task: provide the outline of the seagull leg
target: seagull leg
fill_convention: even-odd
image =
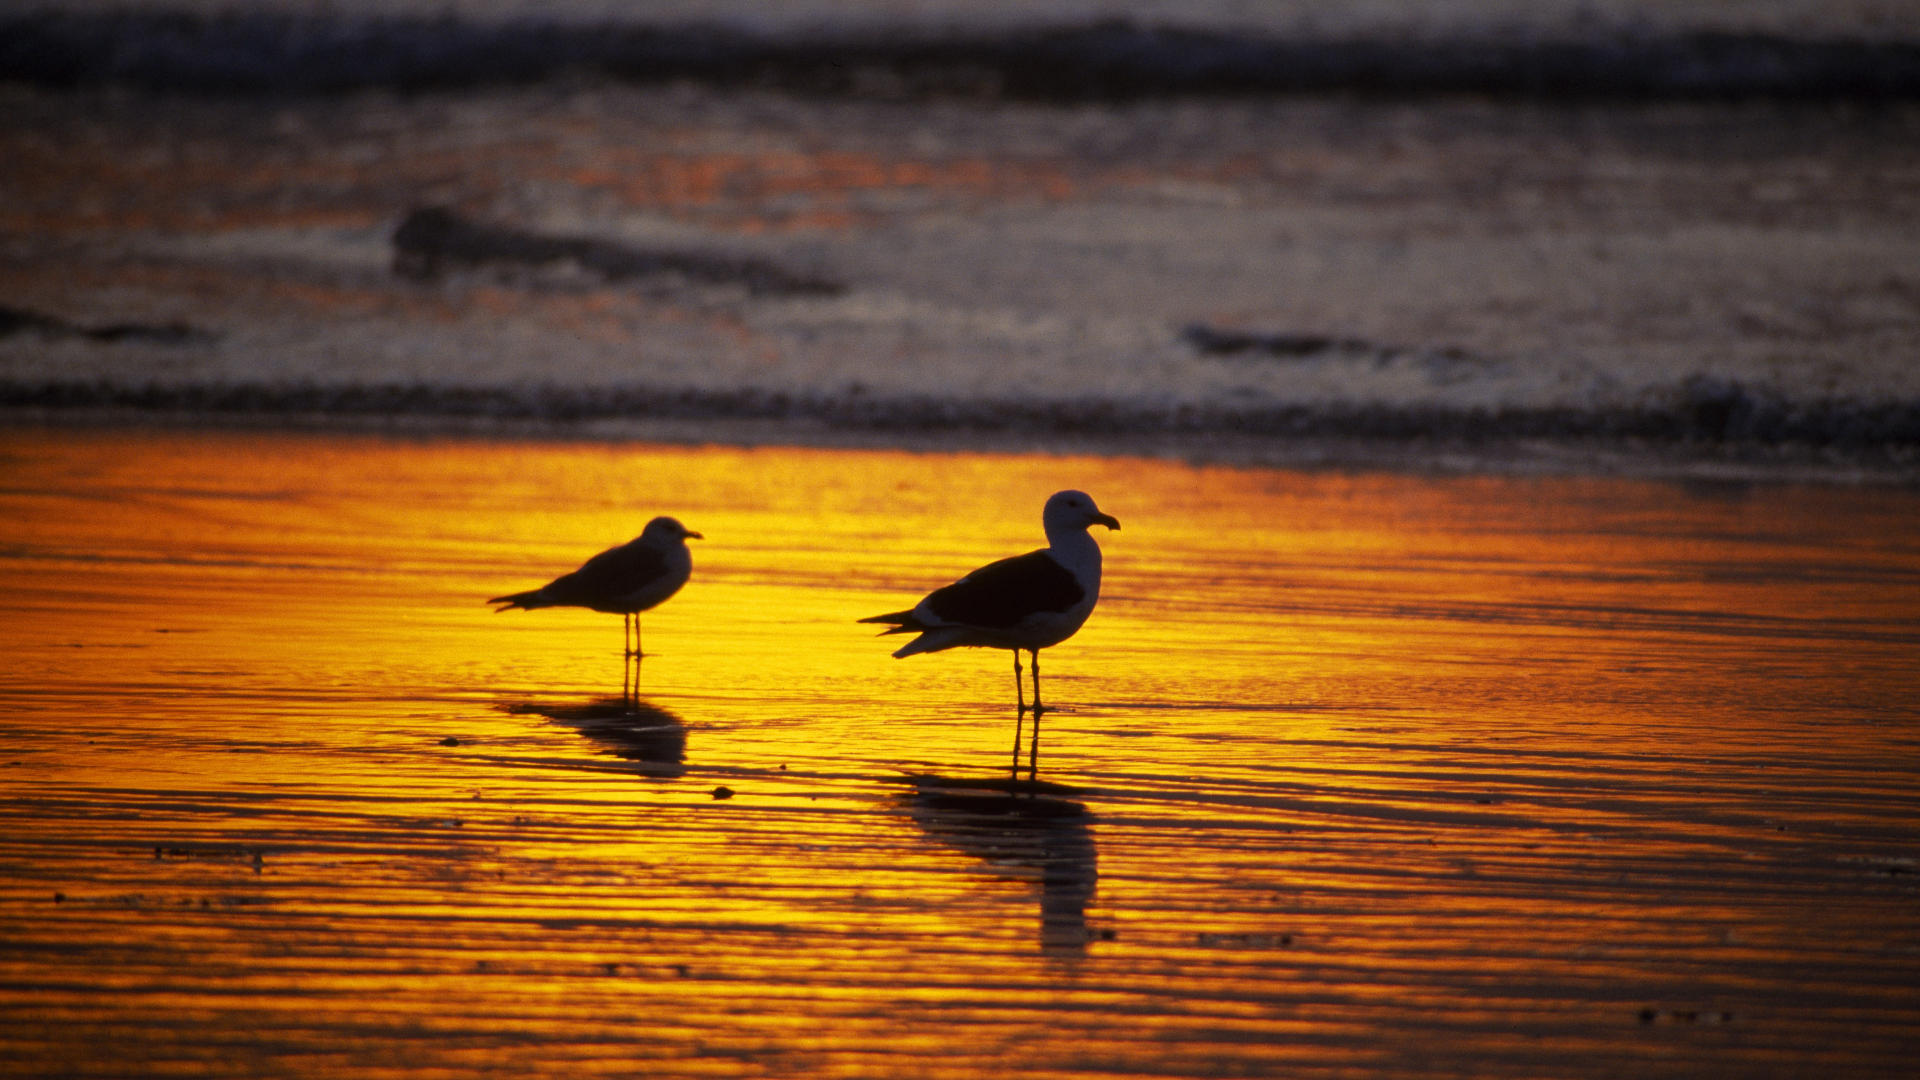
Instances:
[[[1024,720],[1026,710],[1022,672],[1018,649],[1012,650],[1018,705],[1016,717],[1016,733],[1013,747],[1012,766],[1015,780],[1017,778]]]
[[[1042,712],[1040,696],[1038,651],[1030,650],[1034,683],[1034,694],[1033,711],[1034,721],[1031,738],[1028,769],[1030,781],[1037,781],[1037,766],[1038,744],[1040,733],[1040,719]]]
[[[1032,710],[1037,718],[1044,709],[1041,703],[1040,674],[1040,668],[1037,650],[1030,650],[1032,661],[1033,701]]]
[[[1012,650],[1013,656],[1013,663],[1016,685],[1016,693],[1018,705],[1018,714],[1024,715],[1026,707],[1022,677],[1022,667],[1019,655],[1019,649]]]

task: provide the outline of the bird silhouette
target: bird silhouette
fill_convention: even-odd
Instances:
[[[1087,530],[1096,523],[1117,531],[1118,520],[1100,511],[1089,494],[1067,489],[1048,497],[1041,516],[1048,547],[990,563],[931,593],[912,608],[859,620],[891,626],[882,634],[915,633],[919,636],[892,654],[900,658],[957,647],[1005,648],[1013,651],[1018,715],[1022,719],[1029,709],[1024,697],[1020,653],[1027,650],[1032,662],[1034,732],[1030,768],[1037,762],[1038,719],[1046,707],[1042,704],[1038,652],[1068,639],[1083,625],[1097,603],[1102,567],[1101,549]],[[1015,759],[1017,764],[1021,728],[1016,724]]]
[[[691,558],[685,540],[705,538],[671,517],[662,516],[652,519],[634,540],[596,555],[574,570],[537,589],[491,598],[487,603],[500,605],[495,612],[553,607],[583,607],[597,612],[623,614],[623,651],[627,657],[641,656],[639,615],[673,596],[690,578]]]

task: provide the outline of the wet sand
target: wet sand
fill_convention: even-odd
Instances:
[[[1903,1076],[1920,1044],[1916,645],[1920,643],[1920,503],[1905,489],[1212,468],[1132,457],[14,428],[0,433],[4,787],[0,803],[0,1072],[18,1076],[833,1075]],[[1050,695],[1038,787],[1006,787],[1013,718],[1005,655],[980,651],[895,661],[856,617],[887,610],[983,560],[1037,543],[1040,499],[1067,484],[1089,489],[1126,527],[1106,537],[1107,589],[1087,629],[1043,658]],[[686,592],[646,618],[639,709],[622,710],[616,621],[586,613],[490,614],[482,598],[535,584],[635,532],[657,510],[706,533]]]

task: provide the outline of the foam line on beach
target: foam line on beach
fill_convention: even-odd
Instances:
[[[1883,456],[1910,464],[1920,450],[1920,401],[1790,400],[1735,381],[1700,376],[1654,390],[1640,406],[1478,406],[1365,402],[1275,403],[1237,407],[1212,403],[1143,401],[1094,396],[1019,398],[884,395],[856,390],[799,392],[754,388],[721,389],[665,386],[452,385],[417,382],[342,384],[254,381],[179,383],[66,380],[0,380],[0,408],[68,412],[101,408],[211,416],[383,417],[564,423],[615,420],[795,422],[851,431],[914,432],[1017,432],[1039,435],[1147,436],[1200,435],[1378,440],[1641,440],[1659,443],[1758,448],[1800,447],[1845,455]]]

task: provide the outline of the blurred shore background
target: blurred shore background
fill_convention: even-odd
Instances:
[[[627,434],[698,440],[1117,447],[1232,460],[1910,480],[1920,475],[1920,7],[1878,0],[1357,3],[947,2],[191,3],[24,6],[0,17],[0,421],[140,420]]]

